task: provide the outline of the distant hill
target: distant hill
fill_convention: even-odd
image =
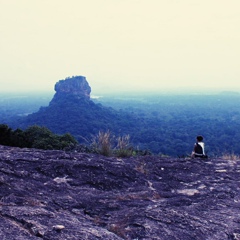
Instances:
[[[131,124],[132,128],[136,127],[136,122],[133,117],[128,114],[121,113],[109,107],[105,107],[100,104],[94,103],[90,98],[91,89],[85,77],[81,76],[76,76],[74,77],[65,79],[56,83],[55,88],[56,92],[48,107],[41,107],[38,112],[31,114],[24,118],[19,118],[13,125],[14,127],[25,128],[32,125],[36,125],[45,126],[55,133],[62,134],[68,132],[75,136],[80,142],[94,134],[98,133],[101,130],[105,131],[109,130],[117,134],[128,134],[128,129]]]

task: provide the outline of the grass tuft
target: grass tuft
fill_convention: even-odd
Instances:
[[[229,154],[225,154],[221,156],[223,157],[220,157],[225,160],[239,160],[240,158],[240,156],[233,153]]]
[[[105,156],[110,156],[112,152],[112,138],[111,133],[109,130],[105,132],[101,131],[99,131],[99,133],[95,136],[93,137],[92,146],[95,150],[96,152],[101,154]]]

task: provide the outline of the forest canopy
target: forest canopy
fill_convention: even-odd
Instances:
[[[137,148],[143,150],[147,149],[155,154],[174,156],[188,155],[191,153],[197,135],[203,135],[206,147],[207,154],[211,156],[217,156],[229,153],[240,155],[239,141],[240,137],[240,94],[236,93],[224,93],[220,94],[199,94],[171,95],[167,94],[145,95],[124,95],[118,96],[114,95],[104,96],[86,103],[81,102],[81,104],[72,100],[67,102],[63,101],[60,106],[51,106],[51,115],[42,108],[37,115],[32,115],[30,119],[42,122],[38,126],[43,126],[45,121],[49,121],[48,129],[53,133],[63,135],[67,131],[80,143],[87,143],[87,140],[100,131],[105,131],[109,130],[117,136],[122,135],[129,135],[131,143]],[[19,111],[16,106],[11,111],[11,105],[6,105],[0,103],[0,122],[7,124],[16,130],[10,130],[19,138],[24,138],[27,130],[28,129],[21,126],[14,126],[10,123],[12,119],[19,118]],[[22,104],[21,112],[27,112]],[[71,118],[68,116],[71,112]],[[26,129],[20,130],[16,128]],[[52,139],[56,139],[55,135]],[[46,129],[42,132],[47,132]],[[36,143],[40,145],[43,143]]]
[[[32,126],[24,130],[19,129],[13,130],[10,128],[5,124],[0,124],[0,144],[5,145],[24,148],[22,147],[31,148],[35,148],[49,150],[57,149],[61,150],[75,145],[77,144],[77,142],[73,136],[68,133],[67,133],[63,135],[58,135],[53,133],[48,129],[45,127],[36,126]]]

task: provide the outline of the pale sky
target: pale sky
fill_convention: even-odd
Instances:
[[[187,88],[197,87],[201,89],[212,88],[240,89],[240,0],[0,0],[0,91],[28,91],[45,90],[52,91],[56,82],[69,76],[82,75],[86,77],[91,87],[93,92],[110,91],[153,91],[172,88]]]

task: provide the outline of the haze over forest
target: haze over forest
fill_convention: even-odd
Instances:
[[[240,112],[239,108],[240,100],[240,94],[237,92],[225,92],[210,94],[162,94],[119,94],[103,95],[98,98],[91,98],[94,104],[86,105],[74,100],[65,100],[57,107],[53,107],[43,116],[44,110],[48,108],[49,103],[53,96],[51,93],[39,94],[21,94],[17,95],[1,94],[0,109],[0,122],[8,125],[17,127],[26,126],[21,124],[25,117],[29,115],[31,120],[32,125],[39,122],[41,126],[51,126],[56,125],[52,129],[55,133],[62,134],[69,132],[75,136],[80,143],[84,139],[89,139],[100,130],[108,130],[117,135],[124,135],[129,134],[131,138],[131,143],[136,147],[142,149],[147,149],[156,154],[175,156],[188,156],[192,150],[196,135],[200,134],[204,136],[206,144],[206,151],[211,156],[220,156],[226,154],[240,154],[238,144],[240,136]],[[67,119],[61,120],[64,111]],[[37,115],[30,117],[33,112],[38,112]],[[96,118],[92,116],[101,116]]]

